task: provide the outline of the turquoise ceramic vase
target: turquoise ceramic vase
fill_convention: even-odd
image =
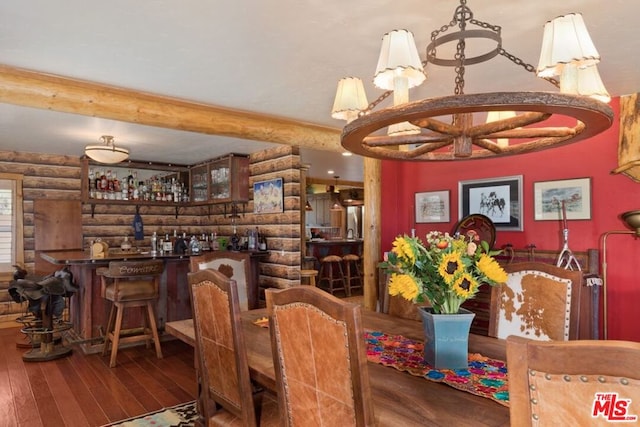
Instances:
[[[420,307],[419,311],[422,318],[425,337],[424,350],[424,358],[426,363],[437,369],[468,369],[468,342],[470,327],[474,317],[475,313],[463,308],[459,309],[458,314],[434,314],[431,307]]]

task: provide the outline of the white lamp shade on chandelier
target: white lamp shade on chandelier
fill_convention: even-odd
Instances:
[[[367,108],[368,103],[362,80],[354,77],[347,77],[342,79],[338,82],[338,86],[331,114],[331,117],[349,122],[357,117],[359,113]]]
[[[589,96],[598,100],[606,103],[610,102],[611,98],[601,79],[596,65],[581,67],[571,64],[567,64],[564,68],[562,76],[560,80],[560,89],[561,93],[566,93]]]
[[[85,148],[85,155],[99,163],[109,164],[113,164],[121,162],[125,160],[129,157],[129,150],[120,147],[116,147],[114,143],[114,136],[104,135],[99,138],[103,142],[102,144],[88,145]]]
[[[382,45],[374,78],[374,83],[377,87],[388,90],[393,90],[393,105],[401,105],[409,102],[409,89],[418,86],[423,83],[426,78],[422,64],[415,43],[413,33],[405,29],[391,31],[383,36]],[[419,134],[421,129],[407,122],[402,122],[389,126],[388,135],[393,136]]]
[[[396,90],[394,80],[398,75],[407,78],[407,89],[419,86],[426,78],[422,64],[415,43],[413,33],[407,30],[393,30],[383,36],[382,46],[374,77],[374,84],[381,89],[390,90]]]
[[[565,64],[573,64],[582,68],[597,64],[600,60],[600,56],[591,39],[581,14],[577,13],[571,13],[554,19],[545,23],[540,57],[537,72],[538,77],[548,77],[561,76]]]

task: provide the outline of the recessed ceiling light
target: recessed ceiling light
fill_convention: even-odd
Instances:
[[[341,154],[346,157],[347,156],[352,156],[352,153],[348,151],[346,151]]]
[[[335,172],[332,170],[328,170],[327,173],[333,175]]]

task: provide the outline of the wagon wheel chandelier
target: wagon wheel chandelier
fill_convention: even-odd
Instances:
[[[461,0],[450,23],[431,33],[431,43],[426,47],[426,61],[420,61],[411,32],[399,29],[385,34],[373,84],[387,91],[368,105],[361,79],[351,77],[340,80],[332,112],[334,118],[348,120],[341,137],[343,147],[351,152],[372,158],[420,161],[443,161],[487,158],[527,153],[572,143],[597,135],[610,127],[613,121],[613,111],[607,103],[610,99],[600,79],[596,65],[600,59],[579,13],[561,16],[545,24],[541,55],[537,69],[502,49],[501,27],[475,20],[465,0]],[[487,61],[501,54],[518,65],[560,88],[560,92],[501,92],[464,94],[465,66]],[[425,80],[424,67],[428,64],[455,67],[455,95],[408,102],[408,89],[421,84]],[[465,55],[466,39],[488,39],[496,44],[494,50],[471,58]],[[452,59],[437,57],[437,46],[456,41],[456,52]],[[392,93],[394,106],[376,111],[372,110]],[[450,28],[458,26],[456,32],[445,34]],[[466,29],[470,23],[480,29]],[[556,121],[555,116],[565,116]]]

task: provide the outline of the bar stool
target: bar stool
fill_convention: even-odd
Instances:
[[[318,259],[314,256],[305,256],[302,261],[302,269],[311,269],[318,270],[320,264]]]
[[[328,286],[328,290],[332,295],[336,291],[343,290],[348,293],[347,290],[344,273],[342,267],[342,257],[335,255],[329,255],[321,259],[320,264],[318,287],[322,287],[323,282],[327,282]],[[340,283],[336,288],[333,283]]]
[[[158,297],[159,277],[164,269],[164,262],[159,260],[134,262],[116,261],[110,262],[108,268],[102,268],[97,271],[101,278],[101,296],[112,303],[106,329],[104,345],[102,355],[106,355],[111,341],[111,348],[110,367],[115,367],[118,348],[123,343],[138,342],[145,341],[148,349],[152,340],[155,346],[156,354],[159,359],[163,357],[160,345],[153,304]],[[143,316],[143,325],[141,334],[123,336],[122,324],[124,309],[132,307],[141,307]]]
[[[300,275],[301,283],[303,278],[304,278],[308,279],[309,285],[315,287],[316,287],[316,277],[318,274],[318,270],[310,269],[301,269],[300,271]]]
[[[361,272],[360,263],[361,258],[357,255],[353,254],[348,254],[342,257],[345,268],[346,274],[345,282],[346,280],[347,295],[350,296],[351,294],[351,289],[358,288],[362,289],[363,285],[363,277]],[[356,285],[351,284],[355,281]]]

